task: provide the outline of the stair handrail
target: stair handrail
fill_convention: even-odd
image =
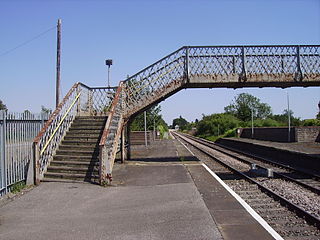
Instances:
[[[111,182],[113,176],[111,175],[115,159],[117,151],[118,143],[120,138],[121,132],[123,125],[123,113],[122,115],[123,108],[122,104],[123,84],[121,81],[118,87],[110,109],[107,121],[104,128],[103,133],[100,140],[99,147],[99,172],[100,184],[104,185]],[[110,128],[115,125],[114,129]]]
[[[33,164],[34,164],[34,183],[38,185],[43,176],[59,145],[72,123],[77,114],[82,111],[90,109],[87,95],[85,98],[86,103],[83,103],[83,99],[81,97],[82,93],[86,91],[90,92],[90,88],[83,84],[78,82],[74,84],[63,99],[55,110],[50,116],[49,119],[36,137],[33,142],[34,158]]]

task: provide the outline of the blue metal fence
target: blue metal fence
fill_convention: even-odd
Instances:
[[[44,113],[40,114],[33,114],[29,112],[19,113],[9,113],[2,110],[0,113],[0,196],[5,194],[10,191],[11,186],[16,183],[26,180],[29,165],[33,159],[33,150],[32,146],[33,140],[39,132],[44,124],[45,121],[48,120],[49,114]]]

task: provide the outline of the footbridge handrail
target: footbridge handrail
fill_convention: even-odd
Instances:
[[[248,46],[185,46],[172,53],[127,79],[124,83],[124,102],[125,107],[124,116],[127,118],[140,112],[149,106],[162,100],[183,88],[188,88],[227,87],[231,88],[252,87],[267,87],[316,86],[320,86],[320,45],[250,45]]]
[[[123,105],[122,107],[123,101],[122,102],[123,94],[123,82],[120,82],[119,86],[116,93],[111,106],[107,121],[105,125],[104,129],[99,145],[100,149],[99,154],[99,170],[100,184],[105,185],[112,180],[112,175],[111,175],[116,155],[118,147],[121,131],[123,127]]]
[[[45,173],[48,166],[54,155],[75,117],[79,115],[106,115],[113,99],[116,88],[102,87],[91,88],[79,82],[74,84],[50,117],[38,135],[34,140],[33,148],[34,150],[34,175],[35,183],[39,183]]]

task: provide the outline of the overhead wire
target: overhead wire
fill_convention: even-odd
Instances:
[[[52,27],[39,34],[28,40],[20,44],[15,47],[5,51],[0,54],[0,57],[4,56],[10,53],[19,48],[24,46],[33,41],[37,39],[56,28],[56,26],[55,26],[53,27]]]

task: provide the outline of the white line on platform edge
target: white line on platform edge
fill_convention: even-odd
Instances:
[[[241,197],[230,188],[227,184],[223,182],[223,180],[216,175],[206,164],[202,163],[202,165],[218,182],[235,198],[245,209],[264,229],[268,232],[269,232],[272,237],[277,240],[284,240],[265,220],[248,205]],[[195,155],[179,138],[176,138],[194,157]]]
[[[195,156],[195,154],[182,142],[179,138],[175,138],[192,154],[192,156]]]
[[[240,196],[236,193],[213,172],[206,164],[202,163],[202,165],[218,182],[235,198],[246,210],[262,227],[272,235],[272,237],[276,239],[277,240],[284,240],[265,220],[248,205]]]

